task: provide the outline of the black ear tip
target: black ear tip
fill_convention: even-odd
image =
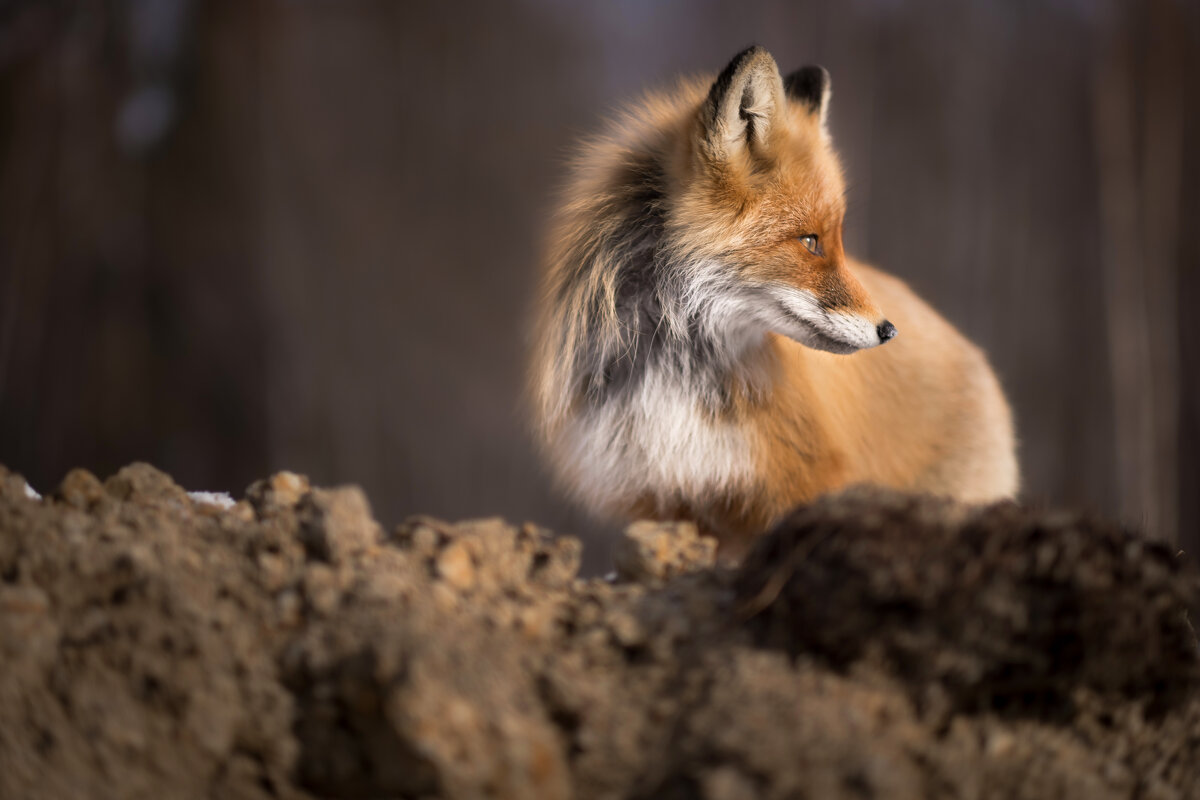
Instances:
[[[820,107],[824,97],[830,91],[831,81],[829,73],[824,67],[817,65],[811,65],[802,67],[788,75],[784,80],[785,91],[790,98],[797,101],[806,103],[812,110],[816,110]]]
[[[764,56],[770,56],[765,48],[757,44],[752,44],[735,55],[724,69],[722,75],[727,73],[731,75],[736,72],[752,60]]]
[[[758,44],[751,44],[738,53],[733,60],[738,61],[755,57],[768,56],[770,55],[766,48]]]
[[[725,95],[733,81],[734,77],[753,60],[766,56],[770,58],[768,51],[760,45],[755,44],[747,47],[737,54],[733,58],[718,76],[710,90],[708,100],[709,106],[714,110],[719,99]]]

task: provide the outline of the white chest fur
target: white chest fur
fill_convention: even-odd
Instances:
[[[726,492],[750,483],[754,466],[746,431],[707,412],[685,378],[660,370],[650,370],[636,386],[600,404],[579,411],[565,422],[561,436],[555,444],[555,455],[570,489],[593,511],[604,514],[619,513],[641,498],[653,495],[664,506],[682,499],[707,500],[716,491]]]

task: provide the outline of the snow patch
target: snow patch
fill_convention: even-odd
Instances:
[[[235,505],[235,501],[228,493],[218,492],[192,491],[194,492],[188,492],[188,497],[197,503],[217,506],[223,509],[231,508]]]

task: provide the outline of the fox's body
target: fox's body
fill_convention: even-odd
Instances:
[[[589,508],[605,516],[691,519],[735,549],[797,504],[853,483],[870,483],[982,502],[1013,495],[1017,476],[1010,412],[983,354],[894,277],[848,259],[841,250],[844,181],[823,123],[829,94],[825,71],[806,67],[783,82],[771,57],[756,47],[737,56],[715,82],[684,85],[674,95],[651,98],[608,137],[588,145],[579,161],[556,231],[545,280],[532,372],[535,412],[542,443],[565,486]]]

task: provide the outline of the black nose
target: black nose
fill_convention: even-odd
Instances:
[[[893,324],[889,321],[885,320],[877,326],[877,334],[881,343],[885,343],[896,336],[897,330]]]

